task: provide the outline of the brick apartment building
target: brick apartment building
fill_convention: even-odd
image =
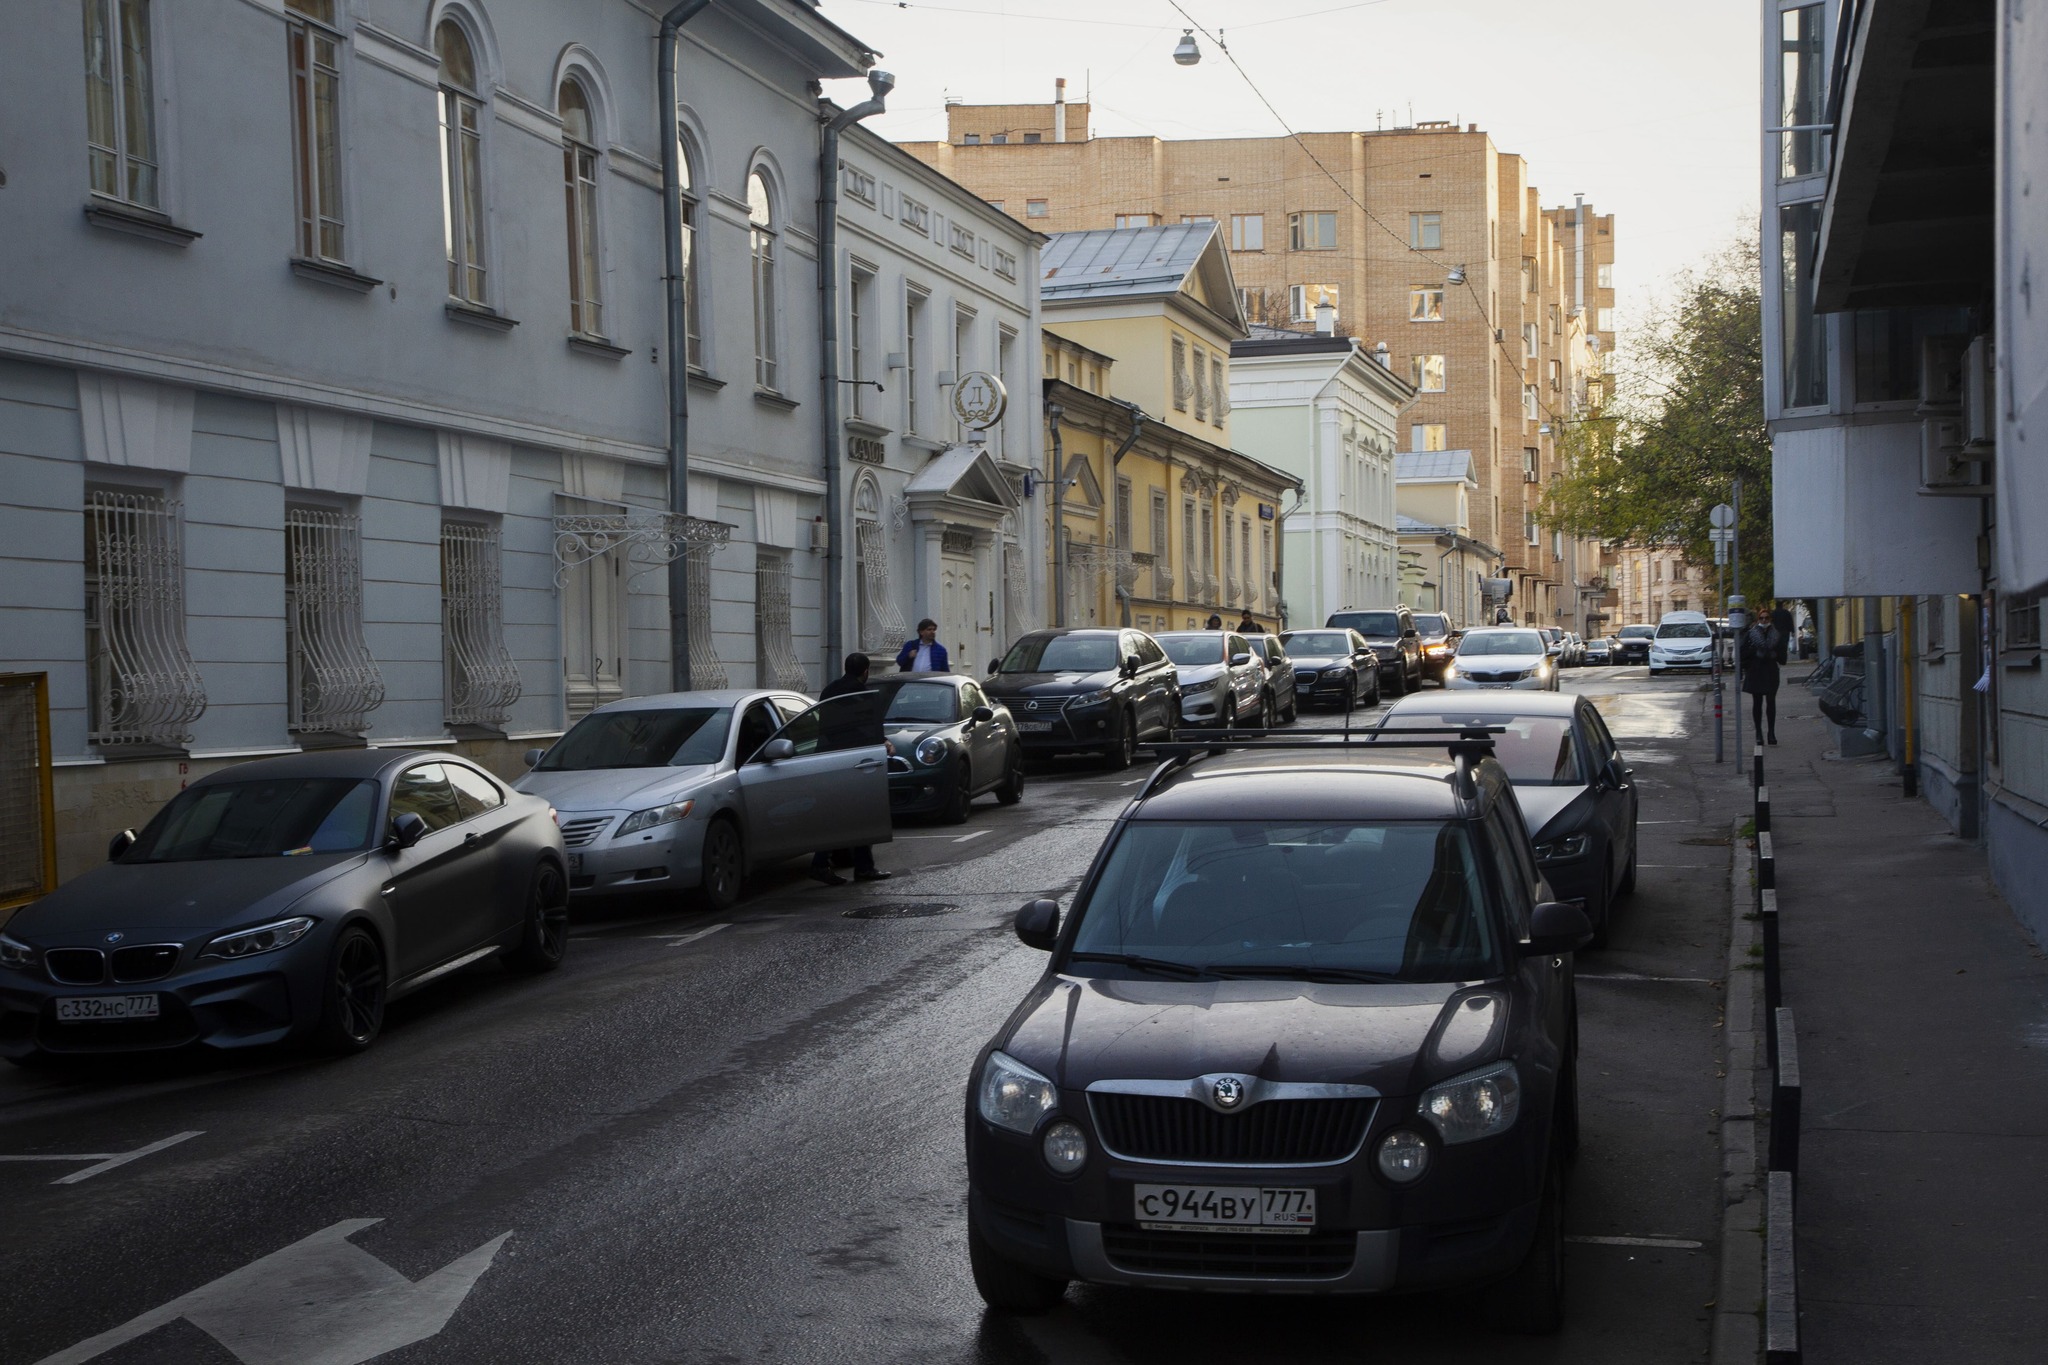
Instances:
[[[1223,231],[1248,319],[1308,330],[1319,300],[1336,305],[1338,331],[1387,348],[1390,366],[1419,389],[1400,437],[1409,451],[1470,449],[1479,486],[1472,509],[1471,536],[1502,548],[1517,620],[1584,631],[1598,627],[1599,550],[1551,533],[1537,516],[1538,491],[1558,470],[1558,435],[1601,401],[1600,373],[1613,351],[1615,220],[1584,206],[1543,209],[1524,158],[1499,151],[1479,127],[1432,123],[1386,130],[1262,138],[1168,141],[1148,136],[1094,138],[1088,103],[1065,101],[1062,81],[1052,104],[949,106],[947,142],[904,143],[907,150],[1044,233],[1213,219]]]

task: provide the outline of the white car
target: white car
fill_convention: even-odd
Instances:
[[[1487,627],[1467,630],[1444,676],[1444,686],[1451,689],[1558,690],[1558,667],[1543,635],[1533,627]]]
[[[1667,612],[1660,620],[1649,646],[1648,671],[1652,677],[1673,669],[1711,669],[1715,639],[1714,627],[1702,612]]]

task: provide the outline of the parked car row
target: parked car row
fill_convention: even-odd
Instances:
[[[1257,741],[1190,748],[1161,766],[1115,823],[1070,905],[1034,899],[1015,916],[1019,940],[1049,954],[1045,971],[976,1058],[967,1083],[968,1258],[979,1294],[998,1311],[1048,1309],[1072,1282],[1218,1291],[1353,1294],[1472,1288],[1495,1325],[1522,1332],[1556,1331],[1565,1309],[1561,1188],[1580,1141],[1574,952],[1604,942],[1614,903],[1635,884],[1638,813],[1633,774],[1591,702],[1575,697],[1458,693],[1401,699],[1354,741]],[[1536,629],[1467,631],[1449,673],[1454,680],[1471,660],[1514,660],[1526,677],[1557,668]]]

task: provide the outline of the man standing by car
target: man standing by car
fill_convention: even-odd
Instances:
[[[1211,613],[1207,620],[1205,629],[1212,630],[1219,630],[1223,629],[1223,621],[1220,613]]]
[[[918,623],[916,638],[905,643],[895,659],[900,672],[930,672],[945,673],[950,671],[947,650],[936,639],[937,623],[928,617]]]
[[[844,675],[823,687],[819,696],[820,702],[869,690],[870,660],[866,654],[855,652],[846,657]],[[871,846],[857,846],[843,851],[850,856],[856,881],[886,880],[892,875],[875,867]],[[822,850],[815,853],[810,871],[812,878],[828,885],[844,885],[846,880],[833,870],[834,850]],[[920,624],[920,637],[925,634],[924,628],[930,625],[935,634],[935,625],[928,621]]]
[[[1236,628],[1238,632],[1248,634],[1262,633],[1260,627],[1248,610],[1242,614],[1241,619]]]

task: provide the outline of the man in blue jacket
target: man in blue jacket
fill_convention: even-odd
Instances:
[[[905,643],[895,659],[900,672],[949,672],[949,659],[945,647],[936,641],[937,623],[928,617],[918,623],[916,638]]]

